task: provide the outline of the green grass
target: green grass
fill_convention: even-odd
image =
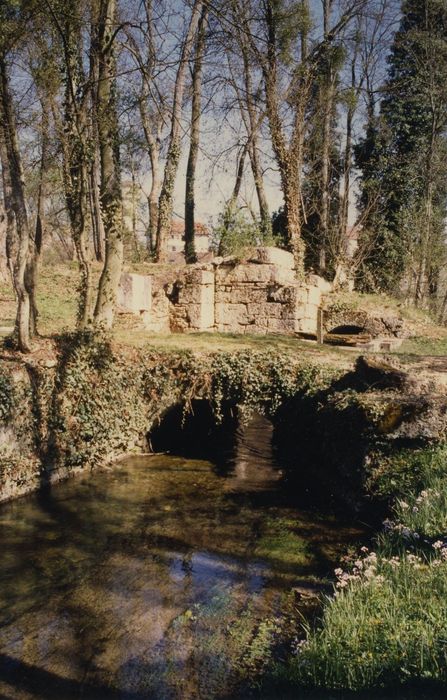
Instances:
[[[335,294],[333,304],[338,305],[351,310],[362,310],[374,312],[389,312],[401,316],[408,321],[435,324],[434,320],[426,310],[420,309],[397,298],[386,294],[372,294],[356,292],[339,292]]]
[[[39,311],[39,329],[42,334],[47,335],[60,332],[64,330],[73,330],[76,322],[76,308],[78,276],[76,264],[59,266],[41,268],[39,283],[37,289],[37,303]],[[0,287],[0,325],[9,326],[14,326],[16,304],[11,285],[3,284]]]
[[[273,335],[258,335],[227,333],[196,332],[183,334],[179,333],[157,334],[142,330],[118,329],[114,331],[114,339],[120,343],[137,347],[142,347],[149,344],[161,350],[189,350],[201,352],[244,350],[251,349],[261,351],[272,351],[291,354],[304,353],[311,356],[332,358],[336,361],[343,360],[343,352],[338,348],[327,346],[321,347],[312,342],[299,339],[291,336]],[[351,352],[347,357],[347,361],[353,361]]]
[[[418,494],[412,493],[406,498],[397,500],[393,513],[393,518],[400,526],[408,528],[411,532],[417,532],[420,537],[431,539],[445,537],[447,533],[447,477],[438,476],[431,479]]]
[[[45,268],[40,275],[42,283],[38,285],[37,302],[40,314],[39,324],[41,333],[50,334],[74,329],[76,320],[77,296],[77,287],[78,281],[76,269],[70,268],[57,268],[52,271]]]
[[[439,479],[445,479],[447,474],[447,447],[444,443],[436,446],[417,449],[402,449],[388,455],[382,454],[373,460],[370,473],[366,485],[367,489],[372,496],[388,500],[408,497],[424,489],[433,487],[433,483]]]
[[[425,680],[447,682],[447,563],[439,555],[430,562],[414,555],[404,555],[397,559],[388,559],[379,555],[375,567],[366,562],[368,579],[365,574],[356,575],[335,597],[327,600],[321,628],[309,634],[307,641],[287,668],[288,676],[295,684],[336,689],[359,690]]]
[[[356,691],[416,683],[447,683],[447,548],[445,539],[447,534],[447,450],[442,446],[435,450],[421,450],[410,460],[411,452],[401,453],[402,463],[408,458],[408,473],[416,469],[417,475],[405,479],[403,489],[397,473],[396,490],[399,494],[391,511],[391,520],[386,521],[384,530],[377,538],[374,552],[364,551],[355,555],[336,571],[337,583],[335,595],[326,599],[323,614],[317,627],[306,626],[306,638],[299,644],[296,656],[277,669],[279,677],[291,685]],[[393,485],[387,481],[385,490],[390,491]]]
[[[405,340],[401,346],[396,352],[399,354],[408,355],[422,355],[447,356],[447,333],[445,329],[441,329],[444,333],[443,337],[428,337],[418,336]]]

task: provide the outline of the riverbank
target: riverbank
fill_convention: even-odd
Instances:
[[[263,672],[267,683],[356,690],[430,679],[446,683],[442,663],[446,639],[444,599],[446,514],[444,495],[447,489],[445,455],[447,409],[442,376],[437,384],[435,373],[407,371],[409,365],[393,366],[378,358],[355,359],[354,355],[334,353],[334,363],[318,355],[242,351],[234,352],[168,352],[146,345],[139,347],[122,346],[109,336],[86,333],[57,335],[42,353],[24,357],[5,350],[0,363],[0,399],[2,451],[1,467],[3,498],[12,498],[35,489],[45,490],[54,481],[85,471],[102,468],[124,453],[147,451],[155,425],[160,427],[174,409],[181,422],[198,420],[197,402],[207,407],[207,430],[254,411],[266,414],[273,423],[275,445],[285,459],[289,489],[302,490],[310,502],[319,498],[324,507],[349,509],[351,513],[364,513],[380,528],[381,517],[388,512],[388,531],[380,534],[373,552],[356,553],[353,560],[339,566],[337,595],[326,600],[322,621],[297,639],[296,655],[280,666],[270,662]],[[405,653],[409,663],[398,660]]]
[[[446,650],[447,628],[447,449],[445,445],[436,448],[417,451],[411,456],[406,467],[407,484],[398,483],[395,490],[401,494],[393,500],[389,515],[372,548],[364,548],[343,560],[336,570],[335,595],[327,598],[323,616],[315,629],[307,628],[307,635],[300,644],[298,654],[286,665],[277,669],[279,678],[295,685],[356,691],[391,687],[412,689],[416,685],[420,693],[444,689],[447,682]],[[391,474],[384,480],[388,491]]]

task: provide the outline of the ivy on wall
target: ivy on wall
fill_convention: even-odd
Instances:
[[[214,353],[162,352],[149,346],[138,349],[116,346],[106,333],[84,332],[59,336],[56,356],[48,362],[34,365],[13,360],[0,363],[0,499],[31,489],[52,479],[54,475],[65,476],[72,470],[96,467],[124,453],[144,450],[148,433],[171,407],[181,405],[186,415],[196,398],[209,401],[218,424],[229,409],[236,408],[243,421],[256,411],[269,417],[275,423],[275,436],[294,472],[301,473],[300,464],[319,464],[321,473],[315,470],[316,481],[327,483],[334,493],[341,489],[355,502],[370,477],[373,451],[383,452],[388,443],[394,448],[395,429],[413,408],[410,396],[408,407],[399,399],[399,391],[375,391],[355,383],[356,375],[281,354],[251,351]],[[427,434],[427,417],[418,407],[409,428],[418,436]],[[430,420],[435,428],[442,406]]]
[[[144,439],[153,424],[169,407],[181,403],[187,413],[194,398],[210,400],[217,422],[222,419],[223,404],[237,406],[241,415],[246,416],[254,410],[273,415],[281,404],[300,391],[306,392],[318,390],[332,382],[337,373],[306,363],[291,363],[290,356],[256,352],[199,354],[187,352],[159,352],[148,346],[140,350],[114,347],[106,334],[83,333],[61,338],[61,356],[56,383],[50,429],[49,456],[53,462],[67,467],[94,466],[111,456],[144,446]]]
[[[10,377],[2,371],[0,371],[0,422],[7,422],[11,417],[15,401],[15,395],[12,382]]]

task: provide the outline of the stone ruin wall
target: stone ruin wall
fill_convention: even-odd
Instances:
[[[301,284],[295,279],[293,256],[284,250],[269,248],[256,248],[246,261],[240,262],[232,258],[217,258],[211,263],[194,265],[184,269],[175,281],[164,285],[150,277],[126,273],[122,276],[117,307],[120,313],[139,315],[145,328],[153,332],[223,332],[261,334],[274,333],[316,335],[318,314],[323,295],[331,291],[331,285],[317,275],[311,275]]]

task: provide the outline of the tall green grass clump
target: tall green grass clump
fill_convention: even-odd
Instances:
[[[287,670],[288,679],[299,685],[337,689],[361,690],[424,680],[447,682],[447,548],[437,545],[430,558],[406,552],[401,556],[383,557],[373,552],[357,560],[351,571],[337,570],[337,588],[335,596],[327,600],[320,628],[309,632],[307,639],[298,646],[298,652]]]
[[[336,569],[335,595],[326,599],[320,623],[316,628],[306,627],[306,638],[297,644],[295,654],[282,673],[293,685],[352,690],[360,690],[423,682],[447,683],[447,469],[446,449],[443,445],[436,449],[421,450],[414,454],[407,469],[401,464],[406,489],[399,484],[389,519],[385,521],[383,531],[376,539],[375,552],[363,547],[357,558],[345,559],[344,568]]]

